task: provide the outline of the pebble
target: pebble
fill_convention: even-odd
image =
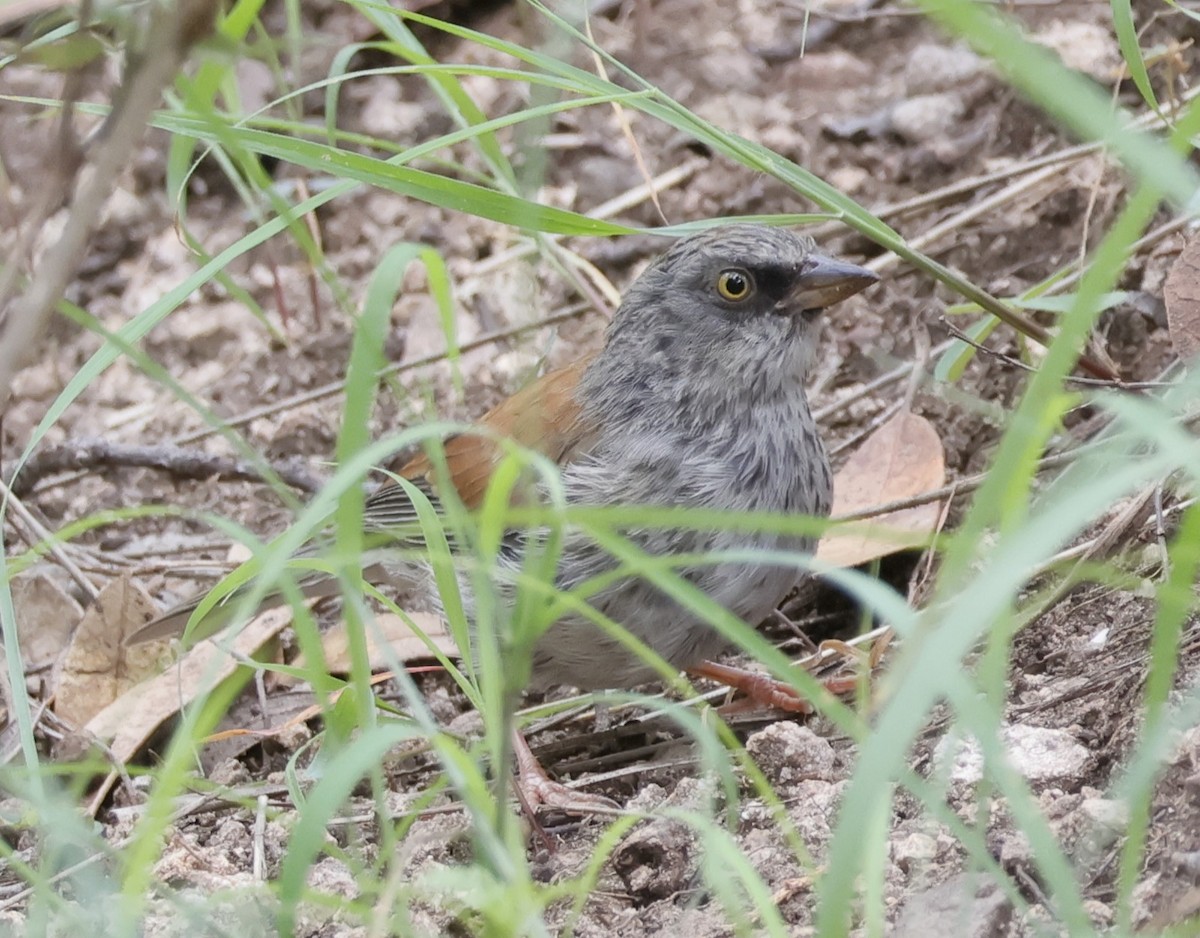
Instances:
[[[910,143],[926,143],[945,138],[961,120],[965,112],[965,103],[959,94],[948,92],[918,95],[898,103],[892,108],[890,116],[892,131]]]
[[[1004,727],[1001,732],[1004,751],[1011,764],[1025,779],[1036,782],[1067,781],[1077,778],[1091,759],[1091,753],[1066,731],[1048,728],[1017,724]],[[935,758],[940,763],[950,760],[950,781],[975,784],[983,778],[984,764],[982,752],[976,741],[945,737],[935,748]]]
[[[908,95],[925,95],[961,89],[966,84],[988,72],[988,66],[982,58],[970,50],[962,47],[949,47],[932,44],[924,44],[915,48],[910,55],[904,73]]]
[[[809,780],[832,781],[834,776],[835,753],[829,742],[804,725],[780,721],[754,734],[747,740],[746,750],[773,783],[785,783]]]
[[[1050,49],[1057,54],[1065,66],[1108,84],[1118,74],[1122,60],[1116,39],[1108,29],[1095,23],[1056,21],[1041,28],[1030,37],[1033,41]]]
[[[931,935],[952,935],[958,938],[999,938],[1006,935],[1013,909],[1002,890],[994,883],[974,874],[962,873],[938,885],[912,896],[904,905],[890,934],[894,938],[926,938]]]

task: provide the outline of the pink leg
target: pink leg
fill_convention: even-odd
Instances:
[[[762,673],[707,661],[686,670],[690,676],[706,678],[740,691],[758,704],[794,713],[807,714],[813,712],[812,704],[799,695],[795,689]],[[858,680],[852,675],[828,680],[822,684],[834,694],[843,694],[853,690]]]
[[[512,742],[516,756],[518,796],[525,811],[530,813],[539,805],[575,814],[584,814],[597,812],[610,813],[620,807],[615,801],[601,795],[574,790],[549,778],[545,770],[534,755],[522,734],[514,729],[512,735]]]

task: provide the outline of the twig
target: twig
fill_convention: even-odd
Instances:
[[[343,390],[345,383],[344,378],[254,409],[231,418],[224,423],[223,428],[235,428],[262,418],[338,394]],[[590,310],[586,304],[576,304],[561,312],[536,321],[524,323],[486,334],[474,340],[460,344],[459,351],[464,353],[538,329],[566,322]],[[379,373],[378,378],[388,377],[438,363],[447,357],[443,351],[417,359],[388,366]],[[209,427],[177,438],[172,442],[178,445],[195,442],[218,433],[217,429]]]
[[[41,546],[63,567],[82,590],[93,600],[99,595],[99,590],[68,555],[62,544],[58,543],[50,532],[44,528],[24,505],[16,493],[0,482],[0,503],[6,503],[11,512],[7,519],[12,522],[18,533],[32,549]]]
[[[191,45],[212,29],[217,5],[210,0],[183,0],[179,4],[154,8],[146,33],[153,38],[144,57],[136,62],[120,92],[120,97],[102,128],[103,132],[72,199],[61,237],[44,254],[23,297],[18,301],[6,323],[0,349],[0,410],[8,402],[13,377],[37,343],[81,260],[100,211],[112,192],[114,179],[123,171],[166,87],[178,71]]]
[[[187,479],[206,479],[217,477],[246,481],[263,481],[263,475],[257,466],[247,461],[167,444],[144,446],[117,443],[102,439],[81,439],[54,446],[39,452],[29,459],[9,483],[12,494],[19,496],[27,494],[44,476],[70,470],[92,470],[98,467],[132,467],[156,469]],[[301,459],[293,457],[273,463],[272,468],[283,481],[295,488],[310,494],[319,490],[324,482],[308,470]]]

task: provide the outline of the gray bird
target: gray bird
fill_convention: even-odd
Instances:
[[[829,462],[808,404],[805,381],[816,347],[819,312],[877,281],[872,271],[821,255],[810,238],[766,226],[738,224],[715,228],[677,242],[629,287],[598,352],[545,376],[501,403],[480,420],[481,434],[463,433],[445,441],[441,459],[418,456],[397,470],[435,504],[447,479],[466,508],[478,508],[506,448],[497,439],[508,438],[558,464],[566,505],[663,507],[826,516],[831,508],[832,480]],[[726,644],[713,628],[641,577],[621,578],[588,597],[589,605],[630,632],[672,666],[754,691],[763,685],[759,677],[709,662]],[[533,683],[563,683],[586,689],[627,687],[656,679],[658,671],[583,615],[571,614],[555,620],[534,647]],[[683,568],[679,574],[723,607],[753,625],[764,619],[794,587],[802,574],[792,566],[742,560]],[[375,545],[363,562],[368,580],[413,580],[412,539],[415,512],[405,489],[393,482],[368,497],[364,509],[364,528],[384,541],[403,529],[404,558],[386,544]],[[621,533],[649,556],[694,554],[731,549],[812,550],[812,538],[764,533],[647,527]],[[567,591],[616,568],[617,561],[582,529],[565,530],[557,560],[556,587]],[[512,583],[523,565],[530,532],[512,532],[491,575],[502,601],[511,600]],[[558,804],[565,790],[548,780],[520,738],[516,739],[522,777],[533,800]],[[173,609],[134,636],[135,642],[180,632],[199,598]],[[329,578],[313,574],[299,584],[309,596],[337,591]],[[478,578],[459,575],[469,615]]]

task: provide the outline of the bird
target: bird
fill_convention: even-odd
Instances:
[[[830,463],[807,398],[806,379],[817,350],[820,313],[878,281],[875,272],[821,253],[811,238],[779,227],[740,223],[718,225],[678,240],[627,287],[599,349],[532,382],[480,418],[478,430],[447,437],[437,457],[426,451],[399,466],[397,473],[439,507],[448,482],[465,509],[478,509],[511,442],[535,452],[557,465],[559,497],[570,507],[682,508],[822,517],[830,512],[833,485]],[[718,680],[779,704],[796,696],[787,685],[712,660],[726,648],[725,639],[708,623],[643,577],[622,574],[588,596],[587,604],[638,638],[671,667]],[[565,684],[585,690],[628,688],[660,678],[657,668],[585,615],[565,613],[544,632],[533,649],[531,685]],[[754,626],[769,616],[805,575],[797,566],[742,556],[678,569],[678,574],[725,609]],[[408,488],[392,480],[364,498],[363,530],[381,542],[363,562],[367,581],[396,580],[413,567],[411,530],[417,515]],[[812,551],[814,538],[794,534],[645,526],[622,531],[635,547],[654,557],[740,550]],[[567,528],[558,547],[553,585],[564,592],[617,569],[618,561],[583,529]],[[518,733],[514,736],[519,780],[531,802],[571,808],[581,795],[550,779]],[[496,555],[496,590],[509,603],[531,539],[515,531]],[[133,643],[180,633],[202,597],[196,597],[166,612],[132,636]],[[332,576],[309,570],[297,584],[307,596],[337,592]],[[461,573],[462,593],[470,617],[474,583]],[[406,559],[388,560],[389,539],[394,533]],[[514,487],[514,501],[547,496],[545,484],[533,495]],[[261,605],[281,602],[277,593]]]

